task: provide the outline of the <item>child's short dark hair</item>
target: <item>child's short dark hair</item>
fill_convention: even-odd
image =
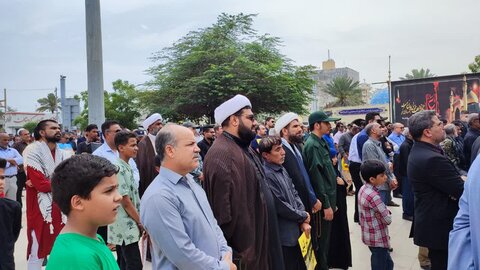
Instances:
[[[127,131],[124,130],[117,133],[116,134],[114,140],[115,145],[117,149],[118,149],[120,145],[126,145],[128,142],[130,138],[137,138],[135,133],[128,131]]]
[[[5,169],[6,167],[6,163],[7,163],[6,159],[0,158],[0,169]]]
[[[362,177],[365,182],[370,182],[370,180],[369,180],[371,177],[376,178],[379,174],[383,174],[386,172],[386,168],[384,164],[380,161],[376,160],[367,160],[362,163],[360,168],[360,172]]]
[[[264,153],[265,152],[270,153],[272,150],[274,146],[283,144],[282,143],[282,141],[280,137],[278,136],[269,136],[262,138],[258,145],[258,147],[260,154]]]
[[[99,183],[104,177],[110,177],[118,172],[118,168],[105,158],[93,155],[85,154],[83,155],[76,155],[62,162],[56,167],[51,180],[51,185],[53,201],[57,204],[65,215],[69,214],[71,210],[71,199],[75,194],[84,199],[90,199],[90,193]]]

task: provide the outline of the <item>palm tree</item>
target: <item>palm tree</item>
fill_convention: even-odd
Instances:
[[[38,108],[37,109],[38,112],[51,111],[49,112],[54,113],[57,109],[61,109],[60,105],[59,107],[60,100],[56,98],[56,97],[53,93],[49,93],[46,98],[41,98],[36,101],[40,104],[40,107]]]
[[[328,104],[327,107],[347,106],[351,106],[364,104],[362,97],[362,90],[359,86],[359,82],[357,81],[354,82],[351,78],[345,77],[337,77],[327,84],[325,88],[324,87],[324,92],[336,98],[337,100]]]
[[[427,68],[428,69],[421,68],[420,70],[416,69],[412,69],[411,74],[406,74],[405,77],[401,77],[398,79],[403,80],[417,79],[424,78],[435,77],[436,75],[432,73],[429,72],[431,71]]]

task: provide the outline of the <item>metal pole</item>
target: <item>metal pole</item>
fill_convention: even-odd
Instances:
[[[61,122],[64,129],[65,130],[70,130],[70,124],[68,120],[68,116],[69,112],[65,110],[67,109],[66,102],[66,95],[65,80],[66,76],[60,75],[60,84],[61,104]]]
[[[103,71],[102,45],[101,26],[100,0],[85,0],[86,26],[86,37],[87,59],[88,92],[88,124],[96,124],[99,126],[105,121],[104,98]]]
[[[7,108],[7,91],[5,87],[4,89],[4,116],[3,114],[4,120],[4,131],[6,131],[6,124],[7,116],[6,118]]]

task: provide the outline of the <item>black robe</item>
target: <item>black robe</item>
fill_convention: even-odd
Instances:
[[[143,140],[138,144],[138,151],[137,156],[135,160],[138,168],[140,177],[139,186],[139,192],[140,198],[143,194],[152,181],[153,181],[158,174],[155,168],[155,151],[153,145],[149,136],[145,136]]]

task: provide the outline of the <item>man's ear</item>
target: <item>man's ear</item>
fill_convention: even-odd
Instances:
[[[169,158],[173,158],[175,155],[175,148],[171,145],[166,145],[165,150],[165,155],[169,157]]]

